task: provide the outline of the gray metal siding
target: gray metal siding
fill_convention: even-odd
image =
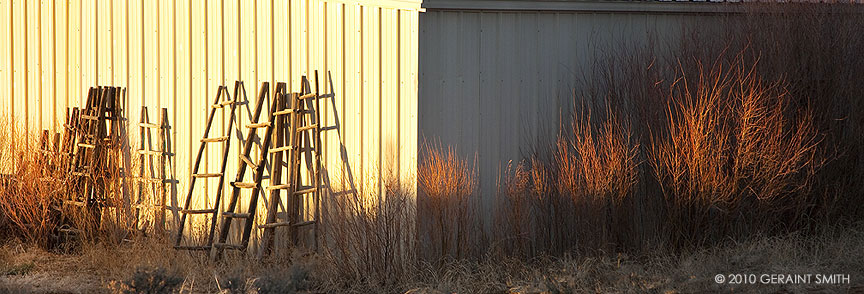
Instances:
[[[499,175],[511,160],[515,163],[526,155],[535,143],[549,144],[556,134],[562,117],[572,109],[573,89],[583,73],[588,73],[596,57],[621,49],[621,45],[647,39],[652,33],[662,42],[670,42],[680,35],[681,21],[695,17],[681,14],[549,12],[523,11],[472,11],[428,10],[420,15],[419,105],[418,109],[420,140],[435,141],[454,147],[463,155],[470,158],[477,156],[481,191],[487,201],[495,194]]]

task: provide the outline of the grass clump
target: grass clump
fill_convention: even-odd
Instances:
[[[184,280],[179,274],[170,272],[164,268],[160,267],[138,267],[129,279],[123,282],[117,287],[118,293],[137,293],[160,294],[174,293],[174,290],[179,287]]]

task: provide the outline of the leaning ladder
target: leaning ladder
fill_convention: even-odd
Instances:
[[[149,210],[154,212],[154,230],[158,235],[164,230],[165,216],[165,170],[167,150],[166,146],[167,130],[167,109],[162,107],[158,123],[150,123],[147,107],[142,105],[139,125],[140,133],[140,144],[136,152],[139,157],[139,173],[137,178],[137,196],[133,203],[134,215],[134,228],[139,230],[139,223],[141,222],[142,210]],[[151,201],[145,202],[145,192],[148,188],[151,192]],[[156,146],[154,150],[154,141],[152,137],[154,130],[157,134]],[[140,230],[146,230],[146,225]]]
[[[286,84],[282,83],[277,84],[269,111],[268,120],[264,122],[258,122],[264,104],[269,99],[269,82],[263,82],[260,92],[253,117],[255,121],[246,127],[251,129],[247,135],[235,181],[231,183],[233,187],[232,194],[225,212],[222,215],[223,219],[220,230],[218,243],[213,244],[216,251],[214,257],[220,259],[225,249],[245,250],[248,245],[257,206],[257,201],[261,188],[261,184],[274,128],[274,118],[279,115],[288,113],[282,108]],[[245,219],[240,244],[227,243],[233,219]],[[261,147],[259,160],[255,162],[249,157],[253,146],[253,140],[259,128],[266,128]],[[242,189],[252,189],[248,208],[246,213],[235,213]],[[254,169],[251,182],[243,182],[247,167]]]
[[[104,189],[99,189],[104,186],[107,155],[105,147],[114,148],[110,145],[115,143],[111,138],[107,137],[108,133],[107,119],[115,120],[119,116],[117,109],[117,102],[121,89],[113,87],[94,87],[89,90],[87,106],[79,117],[79,127],[82,129],[78,132],[72,164],[70,166],[70,173],[74,182],[76,192],[71,194],[78,195],[66,203],[90,208],[98,220],[100,208],[96,206],[104,205]]]
[[[231,132],[233,127],[236,106],[241,94],[246,98],[245,89],[243,83],[238,81],[235,84],[233,96],[229,96],[226,86],[219,86],[215,100],[211,107],[206,126],[196,159],[191,177],[184,208],[180,210],[181,216],[180,223],[175,241],[174,249],[182,250],[201,250],[206,251],[211,249],[211,244],[213,243],[214,231],[221,198],[228,153],[229,152]],[[186,222],[186,217],[191,214],[208,214],[212,215],[206,244],[202,245],[182,245],[184,229]],[[219,178],[217,192],[215,203],[212,208],[200,209],[190,209],[193,194],[197,178]],[[218,142],[224,142],[222,160],[220,164],[220,171],[217,173],[198,173],[202,157],[207,143],[216,143]],[[231,105],[229,124],[225,136],[209,138],[208,135],[217,109],[222,108],[227,105]],[[220,101],[223,95],[226,97],[226,101]]]
[[[299,245],[299,235],[298,230],[303,227],[311,226],[313,230],[314,249],[317,250],[318,242],[318,228],[320,208],[319,198],[321,187],[321,172],[320,153],[321,149],[320,130],[320,119],[318,85],[316,71],[316,88],[314,93],[310,91],[309,81],[306,77],[302,77],[300,94],[291,94],[291,120],[288,126],[289,134],[287,138],[281,134],[285,126],[285,121],[277,121],[277,127],[281,128],[277,133],[275,147],[269,151],[275,153],[271,176],[270,194],[265,223],[258,226],[263,230],[260,257],[267,255],[272,251],[275,237],[275,228],[284,226],[288,227],[291,244],[295,246]],[[288,197],[288,222],[277,222],[277,212],[280,202],[280,190],[285,190]],[[304,185],[301,173],[301,156],[304,152],[311,164],[307,166],[307,171],[311,177]],[[288,168],[288,184],[281,184],[282,153],[288,151],[288,159],[286,164]],[[309,199],[306,195],[311,195],[313,214],[313,218],[302,222],[303,214],[302,206],[310,207],[303,202]],[[287,139],[288,146],[282,146]]]

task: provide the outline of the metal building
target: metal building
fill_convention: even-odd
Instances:
[[[593,53],[620,39],[637,40],[656,30],[670,37],[681,28],[681,22],[728,4],[631,1],[388,0],[156,0],[74,0],[68,1],[0,0],[0,113],[5,121],[16,121],[27,131],[61,128],[67,107],[82,105],[88,86],[111,85],[128,87],[125,111],[129,122],[138,122],[141,106],[147,106],[154,118],[160,108],[168,108],[174,154],[170,169],[177,182],[171,187],[170,206],[180,206],[209,104],[218,86],[243,80],[253,101],[261,82],[289,82],[295,92],[301,77],[315,72],[332,73],[332,87],[322,79],[324,93],[335,92],[337,102],[324,111],[325,125],[340,124],[340,131],[324,133],[324,163],[334,183],[351,175],[355,187],[373,194],[381,190],[380,184],[367,184],[369,179],[393,178],[413,179],[419,145],[425,137],[455,147],[465,155],[478,154],[481,194],[494,193],[498,170],[510,160],[519,160],[521,146],[545,134],[544,123],[558,124],[555,120],[569,98],[575,75],[590,63]],[[241,107],[238,125],[247,123],[254,103]],[[217,131],[224,132],[228,125],[227,114],[216,117]],[[196,201],[211,202],[216,188],[211,186],[208,193],[195,197]],[[205,163],[219,158],[220,150],[212,148],[206,152]],[[239,159],[230,161],[227,174],[233,174]],[[233,144],[231,158],[236,158],[241,144]],[[137,136],[138,127],[130,127],[131,137]]]
[[[698,19],[703,25],[719,12],[729,12],[741,8],[730,3],[718,3],[677,1],[595,1],[427,0],[422,3],[426,11],[420,15],[419,50],[419,138],[451,146],[468,158],[477,157],[480,192],[487,202],[496,194],[499,177],[510,161],[517,163],[535,143],[555,138],[562,117],[571,109],[576,82],[587,77],[596,59],[625,45],[656,38],[662,43],[678,39],[685,23]]]

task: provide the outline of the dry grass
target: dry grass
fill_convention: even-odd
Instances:
[[[40,139],[40,133],[22,134],[22,126],[9,122],[0,122],[0,147],[4,154],[0,159],[3,181],[0,187],[0,226],[8,226],[8,233],[0,236],[4,238],[18,238],[26,242],[48,249],[69,250],[83,242],[101,242],[118,243],[135,231],[134,216],[129,197],[130,184],[137,175],[133,173],[121,175],[124,164],[131,164],[133,170],[140,163],[136,160],[122,162],[119,153],[123,146],[109,147],[95,159],[106,167],[97,170],[88,178],[73,178],[69,172],[70,156],[56,151],[59,146],[50,146],[55,144],[71,146],[76,142],[64,141],[52,143],[50,139]],[[100,208],[84,207],[63,204],[65,199],[82,199],[85,180],[94,184]],[[126,140],[121,137],[117,142],[123,145]]]
[[[43,153],[36,151],[41,149],[40,142],[35,140],[22,140],[26,134],[21,134],[23,128],[12,123],[4,122],[0,124],[0,147],[7,151],[0,159],[0,166],[4,167],[2,183],[0,190],[0,218],[4,218],[8,228],[9,236],[16,236],[30,243],[46,248],[52,247],[58,242],[55,232],[63,223],[60,205],[60,200],[66,189],[65,177],[61,177],[60,171],[65,165],[65,160],[60,155]],[[29,138],[37,138],[36,134],[30,134]]]
[[[326,221],[322,228],[323,233],[321,261],[329,271],[324,279],[327,287],[346,288],[356,287],[362,289],[382,287],[377,291],[384,291],[405,283],[417,265],[415,248],[415,193],[412,188],[411,179],[399,179],[392,176],[383,180],[383,197],[374,194],[350,193],[351,189],[334,188],[335,191],[349,191],[349,193],[336,195],[327,199],[323,217]],[[369,187],[379,182],[370,176],[365,178]]]
[[[665,125],[652,129],[652,135],[646,151],[652,171],[658,182],[665,200],[670,228],[674,228],[669,241],[673,248],[702,245],[712,239],[716,241],[725,236],[742,237],[769,229],[772,224],[793,223],[795,219],[784,219],[787,213],[803,213],[802,201],[823,161],[817,157],[816,149],[821,138],[814,127],[811,113],[807,108],[791,109],[789,105],[790,95],[784,88],[783,81],[765,82],[755,72],[757,64],[747,64],[739,58],[733,58],[729,64],[719,63],[705,69],[697,62],[696,81],[689,80],[686,73],[681,73],[671,87],[664,117]]]
[[[468,158],[462,158],[453,147],[446,148],[436,143],[424,142],[420,149],[420,157],[417,170],[418,178],[417,218],[418,242],[421,258],[434,263],[450,258],[460,259],[477,257],[483,251],[477,251],[477,247],[482,241],[478,209],[480,205],[477,191],[476,157],[470,164]]]
[[[552,293],[614,292],[619,293],[688,293],[705,292],[772,293],[777,291],[839,293],[864,290],[864,284],[857,278],[864,274],[861,248],[864,244],[864,232],[858,227],[839,230],[827,228],[819,233],[811,235],[791,234],[773,237],[762,237],[737,244],[701,250],[681,255],[634,257],[623,254],[588,257],[547,257],[528,263],[515,259],[499,258],[476,261],[451,261],[440,266],[422,265],[406,275],[400,284],[385,288],[370,284],[332,283],[333,268],[325,262],[313,258],[283,257],[264,263],[242,257],[230,257],[217,264],[190,252],[169,250],[171,243],[143,239],[118,246],[92,246],[75,255],[51,253],[35,247],[8,243],[0,248],[0,271],[32,263],[32,268],[26,274],[0,276],[0,291],[11,293],[124,293],[134,286],[174,284],[167,291],[154,293],[402,293],[409,289],[420,288],[433,289],[431,293],[504,293],[512,289],[544,289]],[[713,281],[715,274],[750,273],[849,274],[852,278],[850,284],[828,285],[799,284],[791,285],[738,285],[718,284]]]

